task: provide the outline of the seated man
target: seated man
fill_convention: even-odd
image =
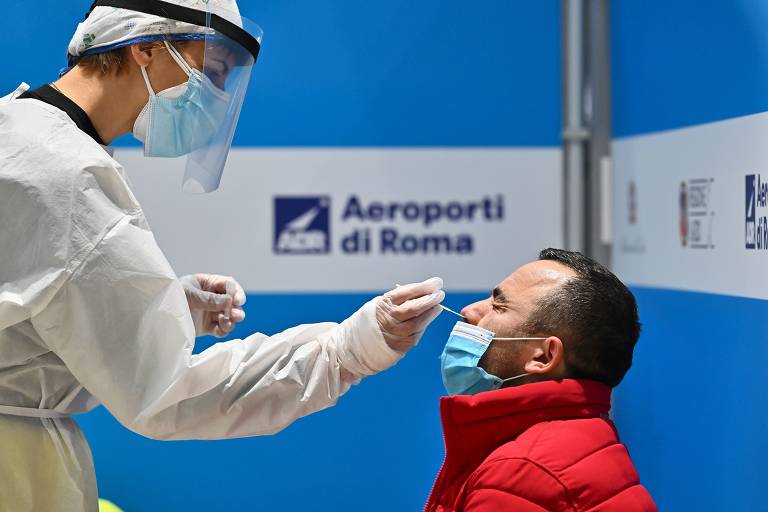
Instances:
[[[457,322],[441,357],[444,382],[450,396],[440,400],[447,455],[426,507],[426,511],[501,512],[588,511],[644,512],[657,510],[651,496],[643,486],[625,446],[620,443],[613,423],[608,418],[612,388],[618,385],[631,365],[633,349],[640,333],[636,302],[631,292],[606,268],[579,253],[550,249],[542,251],[538,260],[520,267],[493,290],[492,297],[461,310],[468,323]]]

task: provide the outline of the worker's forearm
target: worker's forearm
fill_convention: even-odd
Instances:
[[[170,389],[129,427],[144,435],[164,439],[202,439],[240,437],[275,433],[301,417],[331,406],[360,378],[387,369],[402,356],[389,348],[378,330],[372,301],[341,324],[319,324],[299,326],[270,337],[257,334],[245,339],[218,344],[191,359],[188,367]],[[198,393],[188,394],[205,379],[212,379],[216,375],[220,376],[209,389],[197,389]]]

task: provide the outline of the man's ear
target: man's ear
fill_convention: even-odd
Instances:
[[[141,67],[145,67],[149,65],[156,56],[160,48],[156,45],[145,43],[141,43],[129,46],[131,56],[136,63]]]
[[[551,336],[533,346],[533,352],[523,368],[528,374],[543,374],[556,373],[562,370],[564,363],[564,349],[562,341],[557,336]]]

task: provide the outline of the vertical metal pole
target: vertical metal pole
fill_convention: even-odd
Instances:
[[[564,244],[567,249],[580,251],[607,265],[610,264],[612,238],[612,198],[610,37],[609,0],[562,0],[563,24],[563,88],[564,212]]]
[[[562,0],[563,32],[563,81],[564,103],[563,107],[564,185],[564,245],[568,250],[586,251],[585,201],[586,197],[585,154],[585,141],[588,135],[583,122],[584,74],[584,0]]]
[[[587,15],[588,44],[589,48],[586,61],[588,73],[589,106],[587,123],[589,131],[589,145],[587,159],[587,177],[588,181],[587,200],[587,250],[589,255],[607,266],[611,263],[613,200],[612,180],[613,168],[611,156],[612,125],[611,112],[610,19],[609,0],[590,0]]]

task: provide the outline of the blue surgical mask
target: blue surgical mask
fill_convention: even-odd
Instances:
[[[229,95],[215,86],[206,75],[188,65],[175,48],[166,42],[166,46],[171,55],[188,76],[188,81],[177,86],[155,93],[152,88],[145,67],[141,69],[149,94],[148,102],[134,123],[133,136],[144,143],[144,155],[152,157],[177,157],[187,154],[208,144],[219,131],[224,123],[230,101]]]
[[[477,366],[479,361],[490,345],[493,340],[515,341],[522,340],[539,340],[547,338],[496,338],[494,332],[460,321],[454,326],[441,356],[441,367],[443,382],[449,395],[456,395],[461,394],[472,395],[477,393],[499,389],[504,383],[527,376],[527,373],[503,379],[489,373]]]

